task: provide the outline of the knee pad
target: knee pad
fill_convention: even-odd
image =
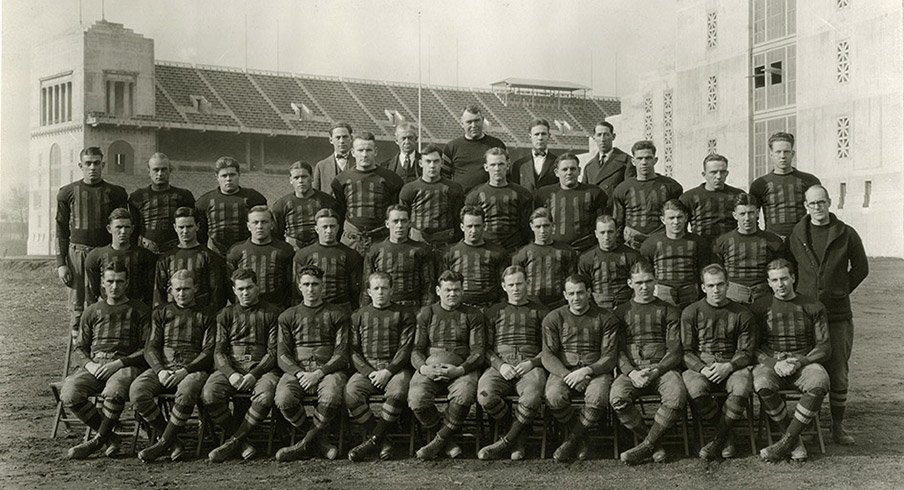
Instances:
[[[823,397],[827,394],[827,390],[825,388],[821,387],[816,387],[809,390],[808,389],[808,393],[814,396],[819,397]]]

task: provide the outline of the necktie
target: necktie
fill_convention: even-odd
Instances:
[[[406,154],[404,158],[403,165],[403,169],[408,170],[410,166],[410,155],[408,154]]]

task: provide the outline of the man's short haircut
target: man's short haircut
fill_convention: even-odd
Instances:
[[[392,279],[391,275],[385,272],[381,271],[376,271],[371,273],[370,273],[367,279],[367,287],[370,288],[373,280],[377,279],[384,280],[388,281],[389,286],[392,287]]]
[[[769,262],[766,268],[767,272],[774,270],[779,270],[783,268],[787,269],[791,275],[795,275],[795,270],[793,264],[789,260],[782,258],[778,258]]]
[[[481,206],[473,205],[466,205],[461,208],[460,214],[460,222],[464,223],[464,216],[473,216],[481,218],[482,221],[485,221],[486,214],[484,210]]]
[[[609,128],[610,132],[613,134],[615,134],[614,126],[609,122],[607,121],[601,121],[603,122],[599,122],[594,125],[594,132],[597,126],[603,126]]]
[[[530,214],[529,219],[529,223],[532,223],[535,219],[542,218],[547,218],[550,222],[554,222],[552,215],[548,209],[544,207],[538,207]]]
[[[428,144],[420,153],[421,157],[434,153],[437,153],[442,159],[443,153],[443,149],[441,146],[434,144]]]
[[[193,272],[187,269],[180,269],[172,274],[169,280],[169,285],[172,286],[173,282],[178,280],[179,281],[192,280],[193,284],[197,283],[195,276]]]
[[[701,271],[700,278],[702,283],[706,274],[712,275],[721,274],[724,280],[728,280],[727,272],[723,266],[717,263],[713,263],[704,267]]]
[[[364,131],[354,136],[353,141],[362,140],[367,141],[376,142],[375,136],[372,132]]]
[[[673,198],[668,200],[662,204],[661,209],[661,215],[664,216],[666,211],[670,210],[682,212],[685,217],[689,217],[689,211],[686,205],[677,198]]]
[[[790,143],[793,149],[795,142],[795,138],[792,134],[785,132],[776,132],[771,135],[768,140],[768,146],[771,151],[774,142],[782,141]]]
[[[503,271],[500,278],[504,281],[506,277],[519,273],[523,274],[526,279],[527,273],[523,266],[516,265],[507,266]]]
[[[129,271],[125,264],[122,260],[117,260],[115,259],[108,262],[105,266],[103,272],[101,276],[104,277],[106,272],[121,273],[125,273],[128,280],[129,276]]]
[[[491,156],[504,156],[507,161],[509,156],[507,149],[498,147],[489,148],[485,153],[484,157],[485,161]]]
[[[343,128],[348,131],[349,135],[353,134],[352,127],[347,122],[339,121],[334,123],[329,129],[328,132],[329,137],[332,138],[334,129]]]
[[[81,150],[79,154],[79,160],[86,156],[99,156],[103,159],[104,155],[102,151],[99,147],[95,146],[90,146],[92,147],[87,147]]]
[[[545,119],[540,118],[538,119],[534,119],[530,121],[528,128],[528,132],[531,132],[534,127],[538,126],[542,126],[546,127],[548,133],[550,129],[550,123]]]
[[[759,209],[761,207],[761,203],[757,197],[748,193],[740,193],[735,197],[734,204],[735,207],[740,206],[754,206]]]
[[[292,170],[303,170],[307,171],[309,175],[313,175],[313,169],[309,162],[303,161],[295,161],[288,168],[290,176]]]
[[[385,219],[389,221],[390,213],[394,211],[406,213],[409,219],[411,218],[411,212],[409,207],[405,205],[401,204],[392,204],[387,207],[385,215]]]
[[[132,217],[128,210],[124,208],[115,208],[110,214],[108,218],[108,224],[112,223],[114,220],[123,219],[128,219],[132,222]]]
[[[655,275],[655,270],[652,264],[645,260],[639,260],[631,267],[630,272],[631,275],[638,274],[647,273]]]
[[[251,269],[245,268],[240,268],[235,270],[230,277],[230,280],[233,285],[234,286],[238,280],[251,280],[253,283],[258,284],[258,277],[256,273]]]
[[[612,223],[616,224],[616,228],[617,227],[617,223],[613,216],[608,214],[603,214],[596,217],[595,224],[603,224]]]
[[[235,169],[237,173],[241,173],[239,162],[234,158],[230,156],[222,156],[216,160],[214,167],[217,174],[222,170],[227,168],[231,168]]]
[[[583,284],[586,290],[590,291],[592,287],[592,282],[590,278],[583,274],[579,273],[569,275],[565,280],[565,283],[570,283],[575,285],[579,284]],[[564,290],[564,284],[563,287]]]
[[[167,166],[171,168],[171,164],[169,159],[167,155],[161,152],[156,152],[152,154],[147,163],[149,168],[151,161],[166,162]]]
[[[481,108],[476,105],[471,104],[471,105],[466,106],[463,112],[467,112],[475,115],[479,115],[482,114]]]
[[[824,185],[820,184],[813,184],[805,190],[805,194],[810,191],[815,189],[819,189],[823,191],[825,194],[827,198],[830,198],[829,192],[827,188]]]
[[[409,121],[402,121],[396,126],[395,131],[397,132],[401,130],[408,132],[414,132],[416,138],[417,134],[417,129],[418,129],[417,125]]]
[[[463,284],[464,279],[463,275],[458,272],[450,270],[444,270],[440,275],[436,284],[440,285],[445,282],[458,282],[459,284]]]
[[[252,213],[263,212],[267,213],[270,217],[271,222],[275,222],[275,217],[272,211],[268,206],[264,205],[256,205],[249,209],[247,215],[249,220]]]
[[[183,206],[176,209],[174,213],[174,220],[177,218],[193,218],[197,223],[198,219],[197,214],[195,208]]]
[[[580,162],[579,158],[574,153],[567,152],[558,156],[555,161],[554,168],[558,169],[560,162],[567,161],[574,161],[580,168]]]
[[[631,151],[632,155],[636,155],[637,152],[641,150],[651,150],[655,157],[657,150],[655,144],[650,140],[639,140],[632,145]]]
[[[729,163],[728,158],[724,156],[716,153],[712,153],[707,155],[703,160],[703,166],[704,172],[706,169],[706,164],[711,161],[719,161],[723,162],[727,165]]]
[[[318,266],[309,264],[309,265],[300,266],[296,275],[299,279],[305,275],[309,275],[314,277],[322,281],[324,276],[324,271]]]
[[[332,218],[336,219],[337,223],[341,221],[339,215],[336,211],[331,208],[322,208],[314,215],[315,225],[319,219],[324,218]]]

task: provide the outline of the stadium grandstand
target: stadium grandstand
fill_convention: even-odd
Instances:
[[[257,188],[272,201],[290,189],[284,177],[288,164],[299,159],[314,163],[332,152],[326,133],[335,121],[349,122],[356,132],[367,131],[376,134],[380,161],[396,153],[393,128],[403,120],[420,124],[422,144],[442,144],[464,134],[458,122],[465,106],[476,105],[484,110],[486,132],[503,140],[516,157],[529,150],[528,121],[541,117],[551,123],[550,149],[586,153],[594,123],[621,112],[618,98],[590,96],[588,88],[574,83],[509,78],[484,89],[424,85],[420,87],[421,113],[418,121],[419,88],[416,84],[196,65],[155,60],[153,41],[118,24],[102,20],[83,30],[73,31],[34,49],[32,72],[41,89],[36,101],[31,135],[34,175],[29,184],[32,216],[29,237],[29,254],[52,254],[55,193],[60,186],[79,178],[77,155],[82,146],[99,145],[107,155],[107,179],[131,190],[148,184],[144,164],[153,152],[165,152],[174,164],[175,182],[199,195],[216,185],[210,167],[219,156],[230,155],[242,162],[244,185]],[[61,58],[59,52],[73,55]]]

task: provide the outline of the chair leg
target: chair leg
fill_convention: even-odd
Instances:
[[[51,432],[51,439],[56,438],[58,431],[59,425],[63,416],[64,412],[62,401],[58,401],[56,405],[55,413],[54,417],[53,426]]]
[[[815,428],[821,454],[825,454],[825,443],[822,428],[820,415],[817,413],[815,417],[812,422],[815,426]]]
[[[269,426],[267,446],[267,452],[268,456],[273,454],[273,444],[275,433],[276,428],[275,417],[274,411],[277,410],[274,404],[271,408],[269,415]]]
[[[687,409],[683,410],[683,416],[681,421],[682,427],[682,433],[683,441],[685,456],[689,457],[691,454],[690,450],[688,422]]]
[[[748,437],[751,451],[751,455],[757,455],[756,438],[754,428],[754,407],[752,395],[747,398],[747,419]]]
[[[548,426],[546,418],[546,414],[545,405],[541,405],[539,412],[537,416],[541,422],[541,437],[540,458],[545,460],[546,454],[547,443],[548,437]]]
[[[409,446],[408,453],[409,457],[413,457],[415,453],[416,418],[412,416],[409,421]]]

